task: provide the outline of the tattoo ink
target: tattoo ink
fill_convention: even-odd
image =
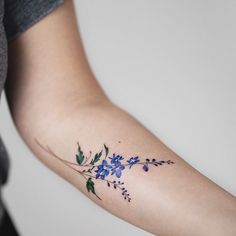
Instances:
[[[121,177],[123,172],[134,168],[134,166],[140,166],[144,172],[148,172],[151,167],[158,167],[167,164],[167,165],[174,164],[174,162],[170,160],[156,160],[155,158],[151,159],[145,159],[145,161],[141,161],[139,156],[132,156],[127,159],[120,155],[114,153],[109,155],[109,148],[104,144],[100,152],[98,152],[94,156],[90,150],[89,155],[86,156],[80,146],[77,142],[77,151],[75,155],[75,162],[71,162],[64,159],[55,154],[50,148],[49,146],[43,146],[36,138],[35,140],[36,142],[42,149],[55,158],[59,160],[69,167],[74,171],[81,175],[86,181],[86,187],[88,192],[94,194],[98,199],[102,200],[97,194],[95,189],[95,185],[96,181],[101,181],[105,183],[109,188],[111,187],[120,191],[123,198],[129,202],[131,201],[131,197],[128,191],[125,186],[125,183],[119,180]]]

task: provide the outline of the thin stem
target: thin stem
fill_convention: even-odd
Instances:
[[[51,147],[45,146],[48,148],[46,148],[35,138],[36,143],[45,151],[56,158],[64,164],[72,169],[78,173],[82,176],[87,180],[87,179],[84,175],[84,173],[78,170],[71,166],[67,163],[66,164],[65,160],[60,157],[53,152],[50,148]]]
[[[85,165],[86,164],[80,165],[79,165],[76,163],[71,162],[66,160],[63,160],[69,164],[74,165],[80,167],[95,167],[93,168],[100,166],[98,165],[87,164]],[[132,165],[135,165],[140,164],[138,165],[150,164],[154,165],[155,164],[161,165],[161,164],[154,162],[155,163],[149,162],[139,162]],[[131,165],[128,163],[122,163],[122,165],[127,166]],[[167,164],[168,162],[169,161],[164,161],[166,162],[162,163],[163,165],[164,163]],[[159,160],[158,162],[160,162]]]

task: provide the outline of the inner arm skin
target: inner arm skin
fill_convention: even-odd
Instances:
[[[172,151],[133,117],[110,101],[96,80],[90,68],[85,55],[78,29],[72,1],[68,0],[64,4],[9,44],[9,69],[6,90],[7,99],[14,122],[21,136],[36,157],[52,170],[72,184],[96,203],[108,211],[130,223],[156,235],[165,236],[210,236],[236,236],[236,198],[200,173]],[[172,160],[175,164],[158,167],[151,167],[148,172],[143,171],[141,167],[135,166],[123,173],[119,180],[124,181],[132,197],[132,201],[128,202],[123,199],[118,191],[107,187],[102,181],[96,179],[96,193],[103,199],[101,200],[86,190],[84,178],[60,161],[54,158],[42,149],[36,142],[35,137],[43,145],[48,146],[56,153],[67,161],[74,162],[78,142],[85,153],[95,153],[100,151],[104,143],[109,147],[111,153],[116,153],[122,155],[126,158],[138,155],[143,162],[147,158],[155,158],[159,160]]]

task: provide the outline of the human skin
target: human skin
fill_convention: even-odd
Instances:
[[[93,201],[113,214],[153,234],[163,236],[206,236],[212,235],[217,236],[236,236],[236,198],[200,173],[171,150],[134,118],[113,103],[106,95],[97,82],[88,64],[80,38],[72,1],[68,0],[64,4],[9,44],[9,69],[6,90],[7,99],[14,122],[23,139],[38,159],[85,194]],[[47,146],[66,161],[74,163],[77,146],[77,141],[85,153],[98,153],[105,144],[109,147],[110,153],[123,154],[125,162],[130,156],[139,156],[141,162],[145,162],[146,158],[153,157],[159,160],[172,160],[174,164],[156,167],[152,166],[147,173],[137,165],[123,172],[119,180],[124,181],[132,197],[131,202],[126,201],[121,197],[119,192],[107,187],[100,179],[94,179],[96,193],[101,199],[86,190],[86,179],[80,174],[42,148]]]

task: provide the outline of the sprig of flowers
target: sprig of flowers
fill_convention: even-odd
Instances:
[[[145,161],[141,161],[139,156],[133,156],[126,160],[123,156],[114,153],[111,155],[109,155],[109,149],[104,143],[102,150],[93,156],[91,150],[88,156],[85,155],[78,142],[77,152],[75,155],[75,162],[71,162],[64,159],[55,154],[50,148],[49,146],[44,147],[37,139],[35,139],[36,143],[45,151],[52,156],[56,158],[75,171],[83,177],[86,181],[86,185],[87,191],[93,193],[98,199],[102,200],[97,194],[95,188],[95,181],[101,181],[106,183],[107,187],[112,187],[115,189],[119,189],[123,198],[129,202],[132,200],[129,193],[123,182],[119,180],[122,176],[123,172],[132,168],[137,165],[141,165],[143,171],[148,172],[151,166],[157,167],[165,164],[169,165],[175,163],[170,160],[156,160],[155,158],[151,159],[145,159]]]

